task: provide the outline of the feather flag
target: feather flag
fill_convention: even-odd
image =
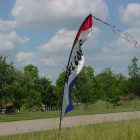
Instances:
[[[71,95],[70,95],[72,87],[74,83],[74,81],[77,75],[78,75],[82,68],[84,64],[84,58],[81,47],[82,45],[91,34],[92,30],[92,15],[90,14],[84,21],[81,26],[77,34],[74,42],[72,47],[69,59],[68,64],[66,68],[66,72],[64,88],[63,100],[61,114],[60,120],[62,120],[67,112],[71,111],[74,107],[71,100]]]

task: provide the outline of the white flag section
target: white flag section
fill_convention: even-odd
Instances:
[[[74,42],[72,48],[70,56],[67,67],[66,72],[65,82],[64,89],[63,100],[61,116],[61,121],[64,118],[65,114],[74,108],[73,104],[72,103],[70,94],[71,92],[72,87],[74,83],[75,78],[81,70],[84,64],[84,57],[82,52],[81,47],[84,41],[91,35],[92,29],[92,15],[90,14],[84,21],[79,30],[77,34]]]

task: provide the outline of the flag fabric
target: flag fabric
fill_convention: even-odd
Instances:
[[[71,111],[74,107],[72,103],[71,97],[70,92],[71,94],[72,87],[74,83],[74,81],[76,77],[81,70],[84,64],[84,58],[81,47],[82,45],[91,34],[92,30],[92,24],[93,20],[92,18],[92,14],[90,14],[84,21],[81,26],[77,34],[74,42],[72,47],[69,59],[68,64],[66,68],[66,72],[64,88],[63,99],[61,114],[61,118],[60,119],[62,120],[67,112]]]

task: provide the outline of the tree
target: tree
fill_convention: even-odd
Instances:
[[[126,81],[128,81],[125,76],[120,73],[121,74],[117,74],[116,77],[116,86],[119,90],[120,92],[120,96],[127,96],[131,93],[129,93],[128,86],[127,87],[128,82]]]
[[[132,83],[131,86],[131,90],[134,94],[135,95],[140,96],[140,66],[138,66],[138,60],[135,56],[132,60],[131,64],[128,66],[128,71],[131,78]]]
[[[7,104],[8,102],[12,102],[15,108],[16,109],[20,110],[22,107],[29,110],[40,109],[41,105],[44,104],[51,107],[54,106],[56,106],[56,97],[54,93],[54,86],[51,85],[51,81],[48,79],[44,77],[39,77],[38,70],[39,69],[35,66],[30,64],[30,65],[25,66],[23,70],[18,69],[13,66],[13,63],[7,63],[7,58],[2,56],[0,56],[0,110],[3,104]]]
[[[63,95],[64,84],[65,72],[64,72],[60,73],[60,74],[57,80],[56,81],[56,85],[54,91],[55,96],[57,101],[57,108],[61,109],[59,108],[61,108]]]
[[[96,78],[100,88],[99,91],[101,93],[99,93],[102,100],[105,100],[107,103],[107,108],[109,107],[109,103],[113,105],[113,109],[114,107],[117,103],[118,103],[120,94],[120,90],[118,88],[118,83],[117,79],[115,75],[112,71],[111,68],[106,68],[106,69],[96,76]]]
[[[24,90],[26,97],[24,101],[25,103],[25,107],[29,109],[29,110],[33,110],[35,108],[39,108],[41,105],[41,98],[40,93],[38,89],[38,85],[37,85],[39,78],[38,72],[38,68],[35,66],[30,64],[30,65],[25,66],[24,69],[23,77],[24,79],[23,78],[24,82]]]
[[[140,67],[138,65],[138,60],[135,56],[132,60],[131,64],[128,66],[128,71],[131,78],[130,79],[129,86],[131,87],[129,88],[132,93],[134,94],[135,100],[135,106],[134,106],[136,109],[136,96],[140,96]]]
[[[3,95],[4,97],[3,89],[7,82],[7,73],[8,75],[7,70],[7,66],[6,57],[0,56],[0,100],[1,98],[0,104],[2,106]]]
[[[88,66],[84,66],[77,78],[76,80],[76,84],[73,86],[76,86],[77,91],[75,95],[75,98],[76,96],[78,102],[80,102],[84,103],[84,108],[86,109],[89,102],[93,103],[97,98],[96,95],[96,87],[95,89],[96,84],[94,75],[94,71],[92,67]]]
[[[25,87],[23,71],[21,70],[15,69],[14,76],[15,76],[14,80],[11,85],[12,102],[14,105],[15,109],[18,109],[20,112],[20,110],[24,103],[24,101],[26,97],[25,92],[25,90],[24,85]]]
[[[51,81],[50,80],[45,78],[46,77],[41,77],[43,78],[40,78],[38,82],[39,90],[39,91],[41,95],[41,101],[43,104],[44,105],[47,107],[51,108],[52,111],[52,107],[56,106],[56,98],[54,94],[54,88],[51,84]]]
[[[1,99],[0,103],[1,107],[4,102],[5,104],[9,101],[11,100],[11,96],[10,92],[11,94],[10,90],[11,92],[10,88],[11,90],[10,84],[13,82],[14,78],[14,68],[13,63],[7,63],[7,58],[2,56],[0,56],[0,99]]]

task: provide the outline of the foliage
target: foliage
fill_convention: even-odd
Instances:
[[[57,108],[61,108],[62,102],[63,93],[64,85],[65,72],[62,72],[59,76],[57,80],[56,81],[56,85],[54,91],[55,96],[57,101],[56,104],[57,104]]]
[[[101,99],[105,100],[107,102],[107,106],[108,108],[108,103],[113,104],[113,107],[117,104],[119,100],[120,92],[118,88],[119,81],[118,81],[117,77],[113,73],[111,69],[112,68],[107,68],[99,74],[97,76],[97,80],[99,84],[100,88],[100,92],[101,91],[103,92],[101,93],[100,94]]]
[[[80,104],[78,105],[78,109],[75,108],[75,109],[67,114],[66,117],[69,116],[81,116],[85,115],[102,114],[110,113],[121,112],[127,112],[136,111],[140,111],[140,100],[137,100],[137,107],[135,110],[134,106],[134,100],[130,101],[122,101],[121,100],[120,105],[116,106],[114,109],[111,107],[107,109],[106,106],[106,102],[104,101],[99,100],[93,104],[89,104],[85,112],[84,105],[85,104]],[[29,120],[42,119],[51,118],[55,118],[60,116],[60,111],[54,111],[46,112],[42,111],[32,112],[27,112],[19,111],[21,112],[10,115],[0,115],[0,122],[9,122],[14,121]]]
[[[65,72],[60,73],[57,80],[54,86],[49,79],[45,77],[40,77],[38,67],[31,64],[27,65],[21,70],[17,68],[13,65],[15,63],[8,63],[6,57],[0,56],[0,109],[3,104],[6,104],[10,102],[14,105],[15,109],[19,110],[23,109],[31,111],[39,110],[43,110],[42,104],[45,107],[44,110],[48,108],[54,109],[60,109],[62,104],[62,100],[64,85]],[[140,68],[138,65],[138,58],[134,57],[128,69],[130,77],[128,78],[121,74],[116,74],[110,69],[112,68],[107,68],[102,71],[96,75],[94,73],[94,69],[90,66],[84,66],[79,75],[76,77],[74,85],[72,89],[72,93],[71,94],[73,102],[76,103],[77,108],[79,103],[83,103],[86,110],[89,103],[94,103],[98,100],[103,100],[107,102],[106,106],[109,107],[110,103],[113,108],[119,103],[121,97],[126,97],[131,100],[135,94],[136,95],[139,96],[140,86]]]
[[[25,108],[25,109],[30,111],[32,110],[41,108],[42,104],[46,104],[50,106],[56,102],[55,99],[53,92],[54,87],[48,79],[40,77],[38,73],[38,68],[35,66],[30,64],[30,65],[25,66],[23,70],[20,70],[14,67],[13,64],[14,63],[7,63],[7,58],[2,56],[0,58],[0,100],[0,104],[6,104],[10,102],[12,102],[15,108],[15,109],[20,110],[21,108]]]
[[[89,103],[93,103],[97,100],[96,87],[97,86],[95,80],[94,73],[94,69],[92,67],[88,66],[84,66],[77,78],[76,81],[75,87],[76,91],[74,95],[75,95],[75,98],[77,102],[84,103],[85,105],[85,110],[88,104]]]
[[[12,63],[8,64],[6,58],[7,57],[0,56],[0,105],[2,106],[3,103],[7,103],[12,97],[11,92],[11,85],[14,79],[14,67]]]
[[[49,106],[56,106],[56,98],[54,94],[54,86],[51,85],[51,81],[50,80],[45,78],[45,77],[40,78],[38,81],[38,85],[37,83],[40,94],[41,98],[42,105],[43,103],[47,108],[47,106],[51,107]]]
[[[130,76],[130,80],[129,85],[130,88],[129,88],[131,92],[135,95],[136,95],[140,96],[140,66],[138,66],[138,60],[135,56],[132,60],[131,64],[128,66],[128,71]]]

